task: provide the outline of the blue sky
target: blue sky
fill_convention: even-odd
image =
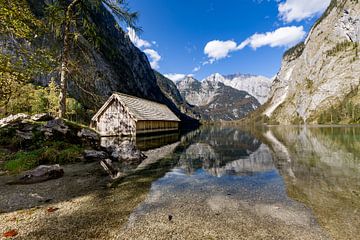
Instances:
[[[222,74],[243,73],[258,74],[271,77],[278,72],[284,51],[291,46],[304,39],[315,21],[319,17],[329,4],[330,0],[219,0],[133,0],[129,2],[131,9],[140,13],[139,25],[143,30],[140,36],[130,32],[132,41],[147,54],[152,64],[153,68],[175,80],[184,75],[193,74],[197,79],[201,79],[213,73],[218,72]]]

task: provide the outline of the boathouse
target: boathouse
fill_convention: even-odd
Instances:
[[[166,105],[121,93],[114,93],[93,117],[90,125],[97,130],[101,136],[108,136],[131,135],[149,133],[164,132],[178,130],[180,121],[179,119]]]

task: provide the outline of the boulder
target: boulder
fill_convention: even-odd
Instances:
[[[29,171],[25,172],[25,175],[23,175],[18,179],[12,182],[8,183],[9,184],[32,184],[47,181],[52,179],[56,179],[61,178],[64,174],[64,172],[62,168],[57,164],[55,165],[41,165],[34,169]]]
[[[81,138],[87,142],[97,145],[99,143],[100,139],[99,135],[95,132],[91,130],[83,128],[77,134],[78,137]]]
[[[64,135],[66,135],[69,130],[69,127],[65,124],[63,120],[59,118],[56,118],[56,119],[48,121],[41,129],[42,132],[44,132],[45,136],[49,136],[48,137],[53,135],[54,131],[58,132]]]
[[[48,113],[39,113],[41,114],[36,114],[32,116],[31,115],[31,120],[36,121],[49,121],[54,119],[54,117],[53,117]]]
[[[114,146],[108,147],[108,151],[112,152],[111,153],[111,157],[121,162],[132,164],[138,164],[142,162],[146,157],[136,146],[134,142],[125,140],[120,143],[119,144]]]
[[[85,150],[84,153],[84,157],[85,159],[90,161],[103,160],[107,158],[108,158],[108,154],[107,153],[103,151],[89,150]]]
[[[29,116],[29,115],[22,113],[18,113],[20,114],[12,115],[11,115],[5,118],[1,119],[0,120],[0,127],[4,127],[10,124],[11,124],[23,121],[23,120],[31,118]]]
[[[17,136],[22,139],[26,140],[30,140],[33,139],[33,135],[34,136],[32,132],[30,131],[22,131],[16,130],[16,136]]]

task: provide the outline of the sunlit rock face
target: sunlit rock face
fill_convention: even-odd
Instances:
[[[272,150],[273,159],[285,181],[287,186],[289,196],[307,204],[312,208],[320,224],[329,231],[331,236],[335,239],[355,239],[360,235],[360,230],[353,227],[360,224],[360,218],[358,214],[354,214],[355,209],[359,209],[360,205],[360,128],[304,128],[284,127],[280,128],[276,127],[271,129],[263,135]]]
[[[198,107],[198,111],[203,120],[234,120],[242,118],[259,107],[260,103],[251,95],[247,92],[238,90],[228,86],[221,82],[208,80],[199,81],[189,76],[177,83],[177,86],[183,98],[189,103]]]
[[[317,122],[322,112],[329,109],[330,107],[351,102],[359,104],[360,100],[358,89],[360,82],[360,60],[358,52],[360,51],[360,4],[356,1],[342,0],[336,1],[335,7],[331,8],[325,13],[324,17],[319,23],[314,26],[305,42],[305,45],[300,45],[285,54],[283,59],[281,68],[274,81],[271,89],[270,98],[264,114],[281,124],[290,124],[296,122],[303,122],[312,123]]]

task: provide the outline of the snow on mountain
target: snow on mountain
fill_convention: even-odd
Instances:
[[[272,80],[266,77],[262,76],[246,74],[236,74],[224,76],[218,73],[215,73],[204,79],[203,81],[215,81],[223,83],[226,85],[242,91],[245,91],[256,98],[262,105],[268,100],[272,83]]]
[[[176,84],[180,93],[187,102],[198,107],[203,120],[231,120],[240,119],[260,106],[259,102],[255,98],[245,91],[241,91],[225,85],[225,84],[219,81],[213,81],[209,80],[199,81],[190,76],[187,76]]]

